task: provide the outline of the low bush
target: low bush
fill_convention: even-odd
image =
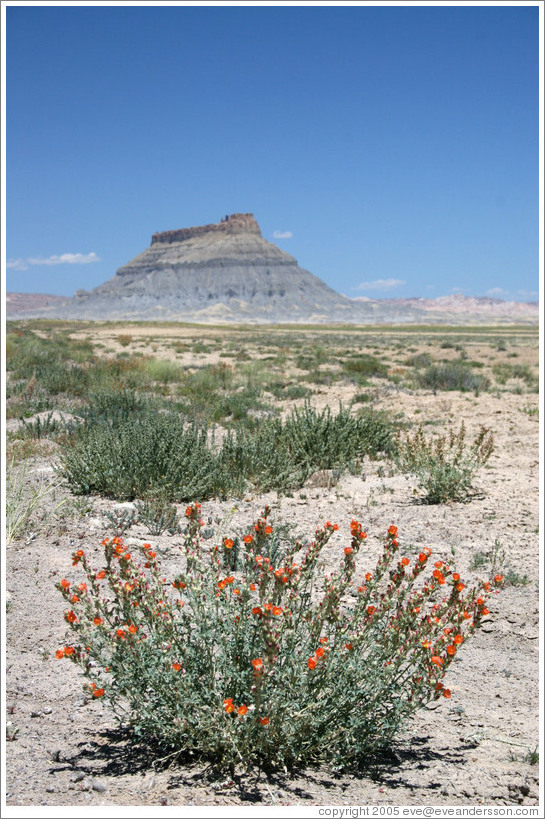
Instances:
[[[110,404],[104,418],[95,410],[89,422],[77,431],[63,451],[61,469],[70,486],[78,493],[94,492],[121,499],[143,498],[154,493],[164,494],[170,501],[186,501],[192,498],[206,499],[213,496],[240,495],[251,485],[262,490],[288,491],[301,486],[312,473],[320,469],[345,468],[362,455],[393,451],[394,442],[393,425],[385,414],[367,411],[356,418],[341,406],[335,416],[328,407],[319,414],[307,403],[302,409],[294,409],[286,419],[266,418],[253,428],[238,426],[226,436],[220,446],[215,446],[206,426],[188,422],[174,413],[147,411],[125,415],[125,403],[121,400],[118,417]]]
[[[425,548],[412,560],[400,554],[396,526],[389,527],[381,557],[371,573],[355,562],[366,535],[358,521],[350,522],[350,545],[340,546],[338,567],[331,575],[321,576],[321,553],[338,526],[327,521],[308,544],[290,542],[276,567],[267,556],[273,532],[268,508],[238,543],[239,559],[233,564],[234,539],[223,537],[210,546],[201,537],[202,520],[199,503],[186,509],[188,528],[184,543],[184,561],[177,575],[167,583],[151,544],[143,544],[139,555],[131,554],[119,537],[103,541],[104,565],[95,569],[82,548],[73,554],[73,565],[84,569],[84,581],[63,579],[56,585],[68,605],[64,617],[74,634],[73,641],[56,651],[58,660],[70,659],[82,668],[88,696],[107,703],[136,740],[162,745],[173,757],[196,756],[231,770],[239,763],[274,768],[326,761],[338,769],[361,761],[392,743],[417,709],[452,694],[442,681],[453,659],[488,614],[487,597],[502,577],[467,588],[453,568],[438,560],[429,577],[424,576],[432,550]]]
[[[61,457],[61,471],[71,487],[78,494],[94,493],[123,500],[146,497],[159,492],[171,500],[221,495],[225,487],[218,457],[209,444],[207,427],[186,423],[183,417],[170,413],[145,412],[140,415],[130,416],[115,423],[93,423],[82,426],[64,448]]]
[[[401,470],[416,474],[419,485],[426,493],[424,500],[431,505],[451,501],[461,501],[467,498],[476,472],[488,461],[494,449],[493,434],[486,428],[482,426],[471,447],[467,447],[465,426],[463,421],[458,432],[450,431],[448,436],[442,435],[428,440],[425,436],[421,425],[411,438],[410,433],[398,434],[396,439],[397,449],[395,457]]]
[[[423,372],[419,372],[418,378],[420,386],[434,390],[454,390],[479,392],[487,389],[490,383],[488,377],[473,373],[469,364],[461,362],[448,362],[440,364],[434,364],[426,368]]]
[[[373,376],[386,377],[388,373],[388,369],[386,365],[375,357],[370,355],[359,355],[352,358],[349,358],[343,362],[343,372],[358,383],[364,383],[367,378]]]

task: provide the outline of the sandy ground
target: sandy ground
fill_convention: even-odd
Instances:
[[[460,652],[445,678],[454,695],[419,712],[391,755],[354,774],[335,775],[325,769],[309,769],[291,775],[251,776],[241,773],[233,780],[214,782],[202,766],[166,768],[143,749],[129,747],[108,710],[100,701],[89,702],[82,692],[82,677],[74,665],[56,660],[55,651],[69,634],[63,619],[64,603],[54,584],[62,577],[77,578],[69,557],[76,547],[99,555],[101,539],[112,531],[104,514],[117,504],[97,497],[75,501],[65,489],[57,489],[55,502],[67,498],[61,518],[6,549],[7,623],[6,687],[8,732],[13,737],[6,744],[6,806],[224,806],[485,805],[537,805],[539,801],[539,768],[532,756],[539,743],[539,508],[539,427],[537,394],[474,394],[412,392],[391,387],[382,392],[375,405],[432,424],[458,425],[463,418],[471,435],[482,423],[494,430],[496,448],[487,466],[477,476],[471,502],[428,507],[418,502],[412,479],[392,471],[390,462],[364,462],[361,476],[344,475],[335,486],[316,486],[315,480],[291,497],[278,497],[275,493],[238,500],[204,502],[202,515],[214,525],[236,503],[232,529],[248,524],[268,502],[276,522],[287,522],[308,536],[327,518],[341,526],[328,548],[332,558],[349,539],[350,518],[357,517],[369,532],[370,548],[392,522],[398,526],[401,545],[408,555],[428,545],[437,559],[449,558],[454,547],[459,572],[473,580],[480,572],[469,568],[476,552],[489,556],[481,574],[488,572],[493,555],[504,553],[503,573],[515,579],[490,601],[487,623]],[[126,537],[155,544],[166,565],[175,565],[177,536],[152,537],[141,527],[132,527]],[[49,457],[31,461],[31,481],[54,480],[55,452]],[[339,386],[312,398],[316,407],[348,398],[346,387]]]

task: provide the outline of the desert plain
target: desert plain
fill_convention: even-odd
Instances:
[[[335,805],[534,806],[539,805],[539,355],[537,326],[209,326],[170,324],[22,320],[8,323],[6,429],[7,521],[18,519],[5,550],[6,658],[6,805],[11,806],[208,806],[314,807]],[[492,596],[485,624],[458,654],[447,674],[452,698],[438,700],[417,713],[386,756],[371,760],[356,771],[336,772],[322,766],[273,774],[237,770],[234,776],[215,779],[205,763],[166,765],[144,746],[132,746],[104,704],[84,694],[82,673],[73,663],[57,661],[55,653],[69,638],[64,601],[54,585],[61,577],[77,578],[70,556],[78,548],[98,557],[103,538],[111,536],[114,516],[135,508],[135,501],[74,492],[60,470],[63,450],[89,396],[85,387],[74,393],[41,377],[39,362],[48,359],[91,370],[108,361],[120,363],[113,389],[126,389],[126,373],[147,373],[135,388],[166,402],[181,402],[222,431],[238,423],[250,426],[275,415],[284,416],[307,403],[318,411],[348,407],[355,416],[366,409],[386,413],[394,427],[412,432],[420,426],[431,439],[465,425],[469,442],[483,425],[494,435],[494,452],[475,476],[471,493],[463,500],[427,505],[414,475],[402,472],[388,455],[364,456],[349,469],[317,470],[299,487],[281,493],[250,486],[239,496],[202,499],[202,515],[214,537],[228,516],[230,532],[243,531],[269,504],[273,520],[308,538],[327,519],[340,525],[326,550],[332,566],[349,540],[350,519],[357,518],[368,532],[369,547],[358,555],[363,565],[390,524],[398,526],[401,549],[410,557],[427,545],[437,560],[456,560],[457,569],[468,581],[499,571],[505,577],[501,593]],[[122,535],[130,543],[152,542],[166,567],[175,570],[180,534],[152,534],[140,519]],[[466,383],[442,385],[425,374],[450,364],[465,367]],[[23,354],[38,363],[23,373],[17,368]],[[182,523],[186,500],[175,504]]]

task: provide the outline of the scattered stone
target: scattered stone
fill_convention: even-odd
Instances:
[[[91,786],[94,791],[103,793],[107,790],[107,786],[104,784],[98,781],[94,780],[91,781]]]
[[[76,771],[70,778],[71,783],[72,782],[81,782],[85,777],[85,773],[82,771]]]

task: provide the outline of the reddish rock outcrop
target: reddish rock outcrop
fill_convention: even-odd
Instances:
[[[214,232],[231,233],[248,233],[261,236],[261,232],[259,226],[252,213],[236,213],[226,216],[218,223],[154,233],[152,237],[151,244],[162,243],[169,244],[183,241],[210,233]]]

